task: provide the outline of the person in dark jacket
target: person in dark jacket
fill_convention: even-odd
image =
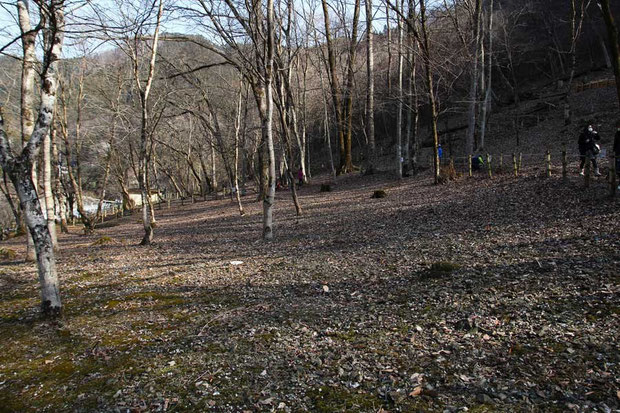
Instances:
[[[304,174],[302,169],[301,167],[298,169],[297,176],[299,182],[298,184],[300,188],[303,184]]]
[[[597,131],[595,130],[592,122],[590,122],[579,136],[578,142],[580,157],[580,175],[584,176],[584,169],[587,157],[591,160],[595,176],[601,176],[595,157],[596,146],[596,142],[600,140],[600,137]]]

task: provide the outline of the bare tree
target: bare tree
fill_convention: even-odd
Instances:
[[[481,151],[485,146],[486,130],[488,118],[488,115],[490,111],[492,92],[493,53],[493,22],[494,0],[489,0],[487,10],[488,20],[488,25],[486,31],[488,39],[488,49],[483,56],[486,56],[486,79],[484,89],[484,95],[481,107],[480,134],[479,136],[478,147]],[[482,75],[484,80],[484,70],[482,70]],[[483,58],[482,60],[484,65],[485,58]]]
[[[57,85],[57,63],[61,56],[64,37],[64,14],[63,1],[59,0],[39,2],[40,23],[33,29],[35,36],[42,28],[44,40],[43,60],[40,73],[41,79],[39,111],[37,120],[33,124],[32,130],[19,155],[15,154],[11,148],[4,121],[4,117],[0,109],[0,164],[11,180],[16,190],[29,232],[34,242],[37,260],[43,313],[47,315],[57,315],[62,311],[53,242],[38,197],[35,184],[32,179],[32,169],[38,149],[50,131],[52,125]],[[30,21],[31,17],[26,2],[18,1],[20,19]],[[27,99],[34,103],[33,88],[24,87],[22,93],[31,94]]]
[[[480,61],[481,41],[482,37],[480,34],[482,15],[482,0],[475,0],[475,7],[472,25],[473,27],[473,52],[471,56],[472,60],[472,69],[468,102],[468,126],[465,145],[465,150],[466,154],[471,155],[474,150],[474,143],[476,128],[476,110],[478,99]]]
[[[367,57],[366,62],[367,71],[366,112],[366,131],[368,142],[366,149],[366,160],[365,173],[370,174],[374,173],[376,166],[376,153],[375,136],[374,113],[374,59],[373,34],[373,7],[372,0],[365,0],[366,24]]]
[[[275,44],[274,0],[267,0],[265,6],[260,0],[237,5],[230,1],[209,0],[200,2],[200,7],[192,10],[201,25],[205,23],[199,20],[206,16],[211,24],[210,30],[224,44],[221,48],[205,42],[196,42],[203,47],[221,57],[229,64],[238,69],[252,89],[261,123],[262,138],[259,152],[260,168],[259,173],[261,181],[259,198],[263,198],[263,240],[273,240],[273,210],[275,195],[276,174],[273,123],[274,106],[273,91]],[[249,45],[239,40],[248,41]]]
[[[403,51],[403,39],[404,33],[402,16],[403,16],[403,0],[396,0],[397,4],[396,5],[397,8],[396,13],[398,35],[397,46],[397,100],[396,143],[395,148],[396,146],[396,175],[398,179],[402,178],[403,162],[403,152],[402,148],[403,142],[402,134],[403,130],[403,65],[404,58]]]
[[[406,18],[397,6],[394,5],[390,0],[386,0],[391,9],[397,13],[406,23],[418,43],[421,53],[425,70],[425,78],[429,103],[431,111],[431,130],[433,142],[433,175],[435,184],[439,184],[440,170],[438,147],[438,126],[437,128],[438,114],[437,105],[433,77],[433,70],[430,49],[430,39],[427,18],[427,10],[425,0],[420,0],[419,4],[420,10],[420,30],[418,30],[414,22]]]
[[[416,81],[416,67],[417,61],[416,56],[417,52],[416,45],[416,40],[411,28],[417,24],[416,19],[416,6],[414,0],[408,0],[407,29],[407,35],[406,39],[407,49],[408,76],[407,81],[407,101],[406,132],[405,165],[406,171],[417,172],[417,158],[419,150],[418,127],[419,120],[418,101],[418,93]]]
[[[611,10],[610,4],[610,0],[598,0],[603,16],[607,28],[612,56],[612,60],[617,91],[619,102],[620,104],[620,52],[618,28],[617,28],[614,17]]]

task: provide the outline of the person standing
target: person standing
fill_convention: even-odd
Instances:
[[[303,184],[304,175],[303,172],[302,168],[300,167],[297,173],[297,177],[299,181],[300,182],[298,184],[300,188]]]
[[[598,154],[596,142],[600,140],[598,132],[594,129],[593,122],[589,122],[580,135],[579,134],[578,144],[580,156],[580,170],[579,174],[583,176],[585,164],[588,159],[591,161],[595,176],[601,176],[596,160],[596,155]]]

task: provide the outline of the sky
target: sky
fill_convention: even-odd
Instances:
[[[117,3],[122,0],[90,0],[86,1],[68,0],[66,4],[68,29],[73,32],[77,30],[76,22],[84,20],[84,16],[93,16],[94,6],[106,11],[112,20],[126,13],[131,13],[129,8],[119,7]],[[102,42],[96,38],[101,36],[101,31],[95,31],[87,36],[89,39],[85,45],[84,40],[76,41],[77,37],[83,39],[84,35],[67,34],[63,53],[65,57],[76,57],[82,55],[86,49],[88,53],[100,52],[112,48],[111,44]],[[17,23],[17,11],[14,1],[0,0],[0,49],[19,35],[19,29]],[[163,32],[190,34],[198,34],[196,29],[185,20],[177,18],[170,14],[163,24]],[[374,7],[376,11],[373,27],[376,32],[384,31],[385,19],[384,5],[381,5],[379,0],[374,0]],[[165,5],[182,6],[197,4],[190,0],[167,0]],[[4,51],[15,55],[21,54],[19,41]],[[314,12],[322,21],[322,13],[318,0],[315,0]],[[362,26],[364,23],[364,5],[362,4],[360,19]],[[134,0],[126,3],[140,3],[147,4],[150,0]],[[308,7],[307,2],[298,1],[300,6],[297,10]],[[320,23],[316,26],[320,28]]]

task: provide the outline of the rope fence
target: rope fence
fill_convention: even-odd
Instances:
[[[460,171],[469,177],[473,177],[475,173],[483,174],[492,179],[494,174],[504,174],[509,173],[516,177],[520,177],[524,165],[541,167],[545,172],[546,177],[553,177],[557,167],[561,167],[561,175],[564,182],[568,181],[570,163],[582,160],[583,155],[576,153],[568,153],[565,149],[560,152],[553,153],[549,150],[543,153],[517,153],[493,155],[488,153],[468,156],[444,158],[440,159],[440,168],[447,166],[457,173]],[[601,166],[606,166],[608,173],[608,180],[610,196],[616,196],[619,172],[617,168],[620,163],[620,158],[614,155],[604,156],[594,156],[588,153],[585,157],[585,164],[581,174],[584,180],[584,187],[590,187],[592,175],[597,173]],[[434,168],[433,155],[428,157],[428,163],[430,170]],[[592,162],[597,161],[596,170],[592,170]]]
[[[512,153],[506,154],[502,153],[495,155],[487,153],[483,155],[441,158],[439,165],[443,168],[447,166],[457,173],[462,170],[464,175],[472,177],[476,174],[492,178],[496,175],[510,174],[516,178],[520,177],[524,166],[535,166],[543,168],[546,177],[551,177],[557,173],[557,169],[561,167],[561,175],[564,182],[568,181],[570,163],[581,161],[581,155],[577,153],[569,153],[565,150],[558,152],[547,151],[543,153]],[[591,167],[593,159],[598,161],[597,167],[606,166],[608,174],[607,179],[609,187],[609,196],[614,197],[618,191],[618,172],[617,167],[620,162],[620,157],[612,156],[595,156],[587,155],[583,173],[583,186],[588,189],[592,182],[592,176],[595,172]],[[103,209],[100,223],[119,219],[127,215],[132,215],[143,206],[139,205],[127,210],[120,204],[113,204],[111,208]],[[183,197],[178,194],[167,193],[159,196],[153,204],[160,211],[165,205],[169,210],[174,202],[183,205],[191,197]],[[428,159],[428,166],[432,170],[434,164],[432,154]],[[482,156],[482,162],[475,166],[474,160]]]

